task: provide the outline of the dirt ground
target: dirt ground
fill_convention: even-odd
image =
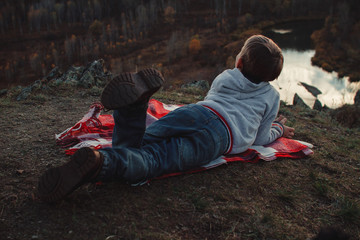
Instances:
[[[1,146],[0,159],[0,239],[207,239],[306,239],[314,237],[322,226],[336,226],[349,233],[354,240],[360,237],[360,217],[359,196],[360,188],[359,129],[347,129],[336,125],[324,114],[308,110],[282,106],[282,112],[291,118],[290,124],[297,129],[296,138],[314,143],[315,155],[302,159],[280,159],[270,162],[260,162],[256,164],[242,163],[232,163],[204,172],[156,180],[147,185],[132,187],[124,183],[116,182],[99,185],[90,184],[80,188],[63,201],[55,204],[47,204],[40,201],[37,196],[37,186],[38,178],[45,169],[64,163],[69,159],[62,148],[56,145],[54,134],[59,133],[76,123],[87,111],[92,102],[98,101],[98,96],[92,96],[89,90],[79,89],[56,89],[21,102],[0,98],[0,142]]]

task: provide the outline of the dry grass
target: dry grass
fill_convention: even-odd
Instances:
[[[62,202],[52,205],[41,203],[36,196],[36,189],[38,177],[45,169],[62,163],[68,160],[63,151],[55,144],[54,135],[74,124],[88,109],[91,103],[98,100],[97,91],[63,89],[60,91],[36,96],[26,102],[14,102],[4,98],[0,99],[0,128],[1,132],[0,173],[0,234],[5,239],[199,239],[305,239],[313,237],[321,226],[339,226],[357,240],[360,236],[360,175],[359,128],[348,129],[337,124],[326,113],[286,106],[281,106],[281,112],[289,118],[289,125],[296,127],[296,138],[314,144],[314,155],[303,159],[280,159],[270,162],[260,162],[256,164],[242,163],[232,163],[204,172],[152,181],[149,185],[134,187],[117,182],[100,185],[85,185]],[[185,104],[199,100],[202,96],[177,91],[157,93],[155,97],[164,102]]]

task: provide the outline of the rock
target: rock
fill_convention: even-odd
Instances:
[[[322,109],[322,104],[321,103],[317,98],[314,103],[313,108],[315,110],[321,111]]]
[[[6,89],[1,89],[0,92],[0,97],[5,96],[7,94],[8,90]]]
[[[42,87],[42,83],[41,80],[37,80],[30,86],[32,86],[32,90],[40,89]]]
[[[195,81],[188,83],[185,84],[180,87],[183,88],[194,88],[199,89],[203,91],[208,91],[210,87],[208,82],[204,80],[198,80],[200,81]]]
[[[111,76],[112,75],[104,71],[104,61],[102,58],[91,63],[86,66],[84,71],[83,71],[82,75],[79,80],[79,85],[89,88],[95,86],[101,87],[105,85],[108,81]]]
[[[360,90],[358,90],[354,98],[354,105],[359,105],[360,107]]]
[[[32,90],[32,85],[29,86],[24,88],[23,88],[20,93],[17,97],[16,99],[17,101],[21,101],[27,99],[27,97],[31,94]]]
[[[53,68],[50,72],[45,78],[48,82],[49,81],[56,78],[60,77],[63,73],[62,72],[58,66],[57,66]]]
[[[323,111],[327,111],[332,109],[330,108],[326,105],[324,105],[322,109]]]
[[[103,87],[108,81],[112,76],[110,72],[104,72],[104,60],[100,59],[90,63],[86,66],[80,66],[78,67],[72,66],[64,73],[57,67],[53,68],[47,76],[42,80],[37,80],[31,85],[22,89],[20,93],[16,99],[19,101],[27,99],[30,94],[35,90],[44,89],[49,88],[50,83],[55,83],[55,86],[61,84],[67,84],[75,86],[80,86],[88,88],[97,87]]]
[[[43,82],[42,84],[41,80],[36,80],[33,84],[29,86],[22,89],[20,93],[15,100],[20,101],[27,99],[30,94],[35,90],[39,90],[43,86]]]
[[[305,104],[305,102],[300,98],[298,94],[295,94],[293,100],[293,104],[294,106],[298,106],[306,108],[309,108],[309,106]]]
[[[64,83],[72,85],[77,85],[80,78],[85,68],[83,66],[75,67],[76,66],[71,66],[67,71],[58,78],[57,78],[54,80],[58,83]]]
[[[96,85],[95,82],[95,78],[93,74],[89,71],[85,71],[82,75],[78,82],[79,85],[86,88],[90,88],[92,86]]]
[[[111,77],[111,73],[105,72],[104,69],[104,60],[100,59],[94,61],[90,63],[86,66],[80,66],[78,67],[72,66],[64,73],[54,79],[55,83],[58,84],[64,83],[74,85],[78,85],[86,88],[90,88],[94,86],[102,87],[106,84]],[[56,70],[54,70],[54,73],[48,75],[56,75]],[[60,73],[60,71],[57,72]]]
[[[315,97],[316,97],[320,94],[322,94],[322,92],[317,88],[313,86],[307,84],[303,82],[300,82],[301,85],[304,86],[305,89],[309,92]]]

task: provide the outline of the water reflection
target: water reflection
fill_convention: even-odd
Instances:
[[[293,32],[292,31],[292,29],[272,29],[273,32],[280,34],[285,34]]]
[[[316,66],[312,66],[311,62],[311,58],[315,53],[312,41],[310,35],[316,30],[322,28],[324,24],[323,20],[311,20],[307,21],[290,22],[278,25],[265,31],[265,35],[271,38],[282,48],[285,61],[283,70],[278,80],[273,81],[272,84],[280,93],[281,99],[289,104],[292,104],[295,92],[303,99],[306,104],[312,107],[316,99],[312,94],[305,89],[301,82],[318,88],[322,93],[317,96],[321,103],[331,108],[336,108],[346,104],[353,104],[356,92],[360,87],[360,83],[350,83],[347,78],[338,78],[336,73],[329,73]]]
[[[300,51],[288,49],[283,49],[283,53],[285,61],[283,70],[278,80],[273,81],[272,84],[280,93],[281,99],[289,104],[292,104],[294,95],[296,93],[303,99],[305,103],[311,107],[313,106],[316,99],[311,93],[307,91],[301,83],[302,82],[315,87],[323,93],[318,95],[318,98],[322,104],[332,108],[340,107],[344,104],[353,104],[356,91],[360,89],[360,83],[350,83],[347,78],[338,78],[336,73],[329,73],[316,66],[311,66],[311,58],[316,51],[312,50]]]

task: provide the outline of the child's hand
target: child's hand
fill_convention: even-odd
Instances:
[[[295,130],[294,128],[289,127],[285,125],[284,126],[284,130],[283,137],[288,138],[293,138]]]
[[[292,138],[294,135],[295,129],[287,126],[285,124],[287,120],[287,118],[286,118],[282,115],[279,116],[279,117],[274,120],[278,122],[279,122],[284,125],[284,130],[283,137],[288,138]]]

